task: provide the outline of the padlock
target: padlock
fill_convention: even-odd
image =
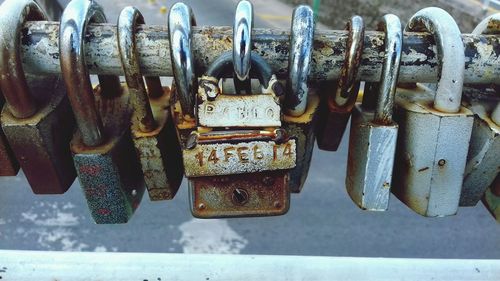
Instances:
[[[270,66],[257,54],[251,53],[251,76],[258,78],[262,85],[260,93],[245,94],[223,93],[219,86],[219,78],[230,75],[233,69],[231,52],[225,52],[209,66],[206,74],[200,79],[197,103],[197,130],[192,132],[184,145],[183,154],[185,173],[188,178],[193,216],[201,218],[280,215],[286,213],[289,207],[289,196],[288,173],[296,164],[296,140],[289,137],[285,130],[281,129],[281,108],[275,90],[282,92],[281,85],[272,73]]]
[[[19,164],[13,153],[1,128],[0,129],[0,176],[17,176],[19,169]],[[0,107],[3,107],[4,103],[3,95],[0,90]]]
[[[417,213],[429,217],[439,217],[453,215],[457,212],[466,160],[473,122],[473,115],[471,111],[461,105],[461,100],[465,66],[464,57],[464,49],[459,28],[451,16],[444,10],[432,7],[423,9],[413,15],[405,29],[412,32],[427,31],[433,33],[437,46],[437,55],[441,69],[439,82],[436,91],[422,88],[415,90],[399,90],[396,96],[396,107],[394,119],[399,125],[394,182],[391,190],[400,200]]]
[[[71,142],[71,149],[79,180],[95,223],[126,223],[138,206],[144,192],[144,182],[140,166],[137,160],[130,133],[131,108],[127,89],[119,84],[117,77],[111,76],[99,76],[100,85],[93,89],[91,84],[86,62],[84,46],[85,30],[89,23],[105,23],[106,19],[101,7],[95,1],[77,0],[72,0],[63,12],[60,27],[59,45],[60,51],[60,61],[64,80],[72,107],[77,121],[78,129]]]
[[[460,200],[460,206],[475,206],[482,197],[485,191],[492,183],[500,170],[500,114],[495,116],[495,112],[500,113],[500,101],[496,101],[476,100],[472,97],[467,99],[466,106],[474,112],[474,123],[468,155]],[[473,34],[485,34],[489,35],[496,34],[500,34],[500,12],[486,18],[474,29]]]
[[[233,47],[232,51],[233,55],[234,80],[233,80],[236,92],[236,93],[240,94],[244,93],[249,94],[251,93],[250,75],[251,61],[250,59],[252,46],[251,45],[251,41],[253,26],[253,7],[250,1],[243,0],[238,3],[235,13],[235,18],[233,26]]]
[[[74,127],[74,120],[63,83],[59,76],[45,76],[25,75],[22,65],[20,40],[22,25],[28,20],[47,20],[46,16],[38,4],[31,0],[24,0],[18,1],[6,0],[0,8],[0,47],[0,83],[6,102],[1,115],[2,128],[13,152],[19,163],[34,193],[39,194],[57,194],[64,193],[72,184],[76,176],[74,168],[72,164],[69,146]]]
[[[346,188],[352,200],[362,209],[373,211],[384,211],[388,209],[392,176],[398,131],[398,126],[392,119],[393,108],[402,50],[402,26],[398,17],[391,14],[386,14],[377,29],[385,31],[385,50],[381,81],[375,85],[365,87],[362,103],[357,103],[353,110],[351,121],[346,179]]]
[[[332,93],[325,93],[333,86],[328,83],[320,89],[320,94],[322,101],[318,112],[316,128],[316,135],[318,147],[323,150],[332,151],[336,151],[340,144],[350,117],[352,109],[356,101],[360,85],[360,81],[358,81],[357,74],[363,50],[364,42],[364,24],[363,19],[359,16],[353,16],[348,23],[346,28],[349,32],[347,43],[345,60],[342,67],[339,81],[336,84],[336,91]]]
[[[168,88],[162,89],[159,77],[145,77],[148,88],[147,92],[140,69],[136,47],[135,36],[136,25],[145,23],[142,14],[135,8],[130,6],[123,9],[118,20],[118,44],[128,89],[134,110],[131,127],[132,135],[138,158],[140,162],[149,196],[152,201],[172,199],[178,190],[183,178],[182,156],[180,147],[169,111],[170,92]]]
[[[483,203],[488,210],[496,220],[499,224],[500,222],[500,175],[497,175],[497,176],[490,187],[486,189],[486,190],[482,199]]]
[[[296,167],[290,171],[290,179],[289,184],[291,192],[300,192],[307,178],[315,142],[314,127],[314,118],[319,106],[319,98],[316,94],[314,89],[310,89],[307,83],[312,56],[315,26],[313,11],[309,6],[301,5],[294,9],[291,26],[290,53],[288,65],[288,76],[285,93],[284,106],[285,110],[282,120],[282,126],[288,134],[293,135],[297,142],[297,158]]]

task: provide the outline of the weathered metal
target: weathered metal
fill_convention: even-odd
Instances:
[[[123,9],[118,20],[118,43],[121,54],[125,77],[133,109],[131,131],[134,144],[144,177],[149,196],[152,201],[173,199],[182,181],[183,173],[182,156],[181,151],[169,111],[170,103],[170,92],[168,88],[155,87],[149,88],[149,98],[140,69],[134,35],[137,24],[144,24],[144,19],[138,9],[129,6]],[[161,85],[159,77],[148,77],[150,85]]]
[[[144,192],[144,182],[140,167],[135,154],[130,132],[130,123],[132,111],[128,92],[126,88],[121,86],[114,77],[106,76],[100,78],[101,84],[94,89],[90,88],[90,78],[86,67],[84,53],[84,40],[86,23],[93,21],[107,21],[100,6],[96,2],[83,0],[72,0],[64,10],[61,22],[61,32],[67,40],[61,40],[60,56],[64,80],[79,127],[71,142],[71,150],[73,154],[73,161],[92,216],[96,223],[126,223],[138,206]],[[87,97],[89,103],[81,103],[80,97]],[[85,120],[86,116],[94,116],[94,120]],[[97,131],[97,123],[101,124],[101,128]],[[92,135],[86,137],[87,132]]]
[[[500,170],[500,118],[495,116],[495,112],[500,110],[500,99],[492,100],[482,99],[475,99],[473,94],[468,96],[467,90],[463,91],[467,99],[467,103],[463,103],[474,112],[474,123],[467,160],[460,200],[460,206],[475,206],[482,197],[485,191],[492,183]],[[483,20],[473,31],[474,34],[500,34],[500,12]],[[499,94],[497,87],[494,91]],[[468,90],[476,90],[468,88]]]
[[[200,177],[190,179],[189,184],[190,198],[191,208],[193,216],[200,218],[235,217],[246,216],[273,216],[285,214],[289,210],[290,195],[288,184],[288,171],[273,171],[269,172],[254,173],[213,177]]]
[[[360,208],[372,211],[384,211],[388,209],[398,130],[398,124],[392,120],[393,108],[401,56],[402,44],[402,27],[398,16],[388,14],[383,17],[379,27],[386,32],[386,39],[385,60],[383,70],[383,76],[381,82],[370,90],[365,90],[363,95],[375,95],[375,101],[373,105],[367,104],[372,98],[364,98],[362,104],[356,104],[352,114],[349,142],[348,160],[346,176],[346,188],[351,198]]]
[[[61,73],[58,55],[59,22],[28,22],[23,26],[22,45],[23,62],[26,71],[34,73]],[[404,37],[403,54],[401,64],[399,82],[438,82],[439,67],[436,46],[432,36],[427,33],[405,32]],[[500,53],[496,51],[500,48],[500,37],[493,35],[484,35],[462,34],[462,40],[466,58],[464,83],[499,83],[500,69]],[[116,44],[117,25],[107,24],[90,24],[87,29],[85,55],[87,66],[91,74],[106,74],[123,75],[118,48]],[[169,34],[166,26],[139,25],[137,29],[136,38],[142,74],[148,76],[170,76],[174,74],[170,57]],[[311,67],[309,79],[313,81],[338,80],[344,60],[348,32],[335,30],[316,30],[312,59],[315,63]],[[196,76],[200,76],[215,59],[232,48],[232,29],[228,27],[193,27],[191,45]],[[258,28],[253,29],[253,51],[262,55],[269,63],[274,73],[285,76],[287,72],[290,44],[290,31]],[[374,83],[380,80],[384,56],[384,32],[366,31],[364,41],[364,48],[357,79]]]
[[[483,203],[499,224],[500,222],[500,176],[497,175],[496,179],[494,181],[490,187],[486,189],[483,199],[482,198]]]
[[[29,0],[17,1],[7,0],[0,7],[0,70],[1,74],[0,83],[6,102],[1,114],[2,128],[13,152],[19,163],[34,193],[39,194],[57,194],[64,193],[72,184],[76,176],[74,168],[72,164],[69,144],[74,128],[74,120],[64,87],[60,77],[55,75],[41,76],[25,75],[22,67],[19,40],[22,23],[29,19],[42,19],[46,17],[41,9],[35,1]]]
[[[323,99],[318,114],[316,128],[316,134],[318,147],[323,150],[332,151],[337,151],[342,139],[358,94],[360,82],[357,78],[357,74],[361,61],[361,57],[363,49],[364,30],[365,28],[363,20],[360,16],[353,16],[347,24],[346,28],[349,32],[344,63],[341,70],[341,75],[338,82],[334,85],[335,90],[322,88],[322,90],[328,91],[328,93],[320,93]]]

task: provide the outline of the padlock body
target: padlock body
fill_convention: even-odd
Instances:
[[[152,132],[142,132],[139,128],[137,122],[133,122],[131,129],[134,144],[144,177],[150,200],[155,201],[173,199],[179,188],[183,177],[183,166],[181,148],[177,138],[175,128],[169,110],[170,90],[164,87],[164,94],[158,98],[150,98],[150,104],[157,127]],[[136,120],[136,117],[131,120]]]
[[[481,199],[485,191],[492,183],[500,170],[500,127],[492,121],[487,112],[483,110],[474,110],[474,107],[468,107],[475,113],[474,118],[474,124],[470,144],[460,200],[460,206],[475,206]]]
[[[12,151],[2,130],[0,128],[0,176],[17,176],[19,169],[19,165]]]
[[[487,188],[482,199],[483,203],[488,210],[496,220],[499,224],[500,222],[500,176],[497,176],[493,183],[492,183],[491,187]]]
[[[76,132],[71,142],[71,148],[74,163],[82,189],[92,216],[95,222],[99,224],[111,224],[126,223],[130,218],[139,204],[144,192],[144,181],[140,166],[137,160],[130,132],[130,125],[131,109],[126,88],[123,88],[121,97],[107,98],[101,96],[100,88],[98,87],[94,90],[97,109],[100,113],[103,122],[105,141],[101,145],[93,147],[86,146],[83,142],[80,132]]]
[[[247,216],[273,216],[285,214],[289,208],[290,194],[288,186],[288,171],[272,171],[266,172],[223,176],[190,178],[189,182],[190,202],[193,216],[200,218],[238,217]]]
[[[347,111],[343,109],[331,109],[327,106],[325,100],[320,106],[318,111],[315,131],[317,144],[319,149],[327,151],[337,151],[343,138],[345,131],[351,115],[351,110]]]
[[[352,113],[350,134],[346,181],[346,188],[351,198],[360,208],[372,211],[384,211],[388,209],[392,176],[398,131],[398,126],[396,123],[386,124],[378,124],[373,122],[374,116],[374,111],[365,111],[359,102],[354,108]]]
[[[296,166],[290,170],[290,179],[289,181],[290,191],[294,193],[299,193],[302,189],[307,178],[315,142],[314,125],[315,118],[314,118],[319,106],[319,97],[310,89],[307,102],[307,108],[303,115],[296,117],[287,115],[283,115],[282,128],[291,136],[296,140],[296,149],[297,157]]]
[[[457,212],[473,121],[473,113],[463,106],[458,113],[451,114],[439,112],[433,108],[433,92],[421,88],[417,90],[399,90],[396,96],[396,107],[394,119],[399,124],[399,128],[394,179],[392,191],[399,199],[416,212],[426,217],[437,217],[453,215]]]
[[[60,194],[65,192],[72,184],[76,176],[71,157],[69,143],[73,134],[75,123],[73,115],[65,90],[63,81],[58,77],[44,77],[27,76],[28,82],[34,95],[39,109],[34,115],[28,118],[20,119],[13,116],[7,106],[3,108],[1,117],[3,130],[17,159],[32,189],[35,194]]]

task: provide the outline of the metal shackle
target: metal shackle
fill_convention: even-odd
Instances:
[[[301,5],[294,9],[292,18],[290,46],[288,66],[288,78],[286,88],[285,104],[287,113],[292,116],[301,116],[305,111],[307,106],[308,88],[307,82],[310,70],[310,66],[312,58],[315,24],[313,11],[308,5]]]
[[[472,32],[472,34],[481,35],[479,34],[488,35],[496,35],[500,34],[500,13],[496,13],[487,17],[479,23],[476,27]],[[500,126],[500,102],[498,102],[491,115],[491,119],[498,125]]]
[[[47,17],[39,5],[34,0],[7,0],[1,5],[0,14],[0,85],[8,108],[14,117],[19,118],[26,118],[30,117],[36,113],[37,109],[35,101],[28,86],[23,67],[20,44],[21,28],[26,21],[46,21]]]
[[[144,18],[138,9],[129,5],[123,9],[119,16],[117,26],[118,44],[122,66],[130,95],[133,100],[132,104],[134,109],[134,118],[137,119],[139,130],[143,132],[152,132],[157,126],[155,121],[153,115],[140,67],[137,48],[135,38],[135,33],[137,25],[141,24],[145,24]],[[147,77],[145,82],[160,84],[161,91],[161,85],[159,77]],[[148,86],[149,92],[158,91],[157,86]]]
[[[345,27],[349,32],[347,44],[345,60],[341,70],[340,78],[338,84],[338,86],[333,97],[329,99],[329,103],[333,103],[334,106],[341,107],[349,107],[355,103],[359,88],[359,84],[356,80],[364,44],[364,37],[365,25],[362,17],[355,15],[350,20]]]
[[[60,25],[59,38],[60,60],[63,78],[80,133],[81,133],[84,144],[90,146],[97,146],[103,142],[103,126],[101,118],[96,108],[93,90],[85,57],[85,49],[84,45],[86,29],[89,22],[98,23],[105,23],[106,19],[105,15],[100,5],[93,1],[83,0],[72,0],[63,12]],[[98,78],[103,91],[111,95],[121,90],[118,77],[114,76],[100,75]]]
[[[251,36],[253,28],[253,5],[248,1],[239,1],[236,9],[233,30],[233,66],[236,79],[243,81],[248,79],[251,67],[250,56],[251,58]]]
[[[194,117],[194,98],[197,87],[197,79],[194,64],[194,57],[192,53],[192,26],[196,26],[196,21],[191,8],[184,3],[178,2],[172,6],[169,13],[168,20],[168,26],[170,45],[170,52],[173,74],[178,95],[182,110],[184,114],[189,114]]]
[[[382,19],[378,26],[378,31],[385,31],[385,47],[381,81],[378,86],[378,98],[375,109],[375,114],[373,122],[377,123],[386,124],[392,123],[392,119],[395,95],[401,59],[403,39],[403,35],[402,26],[399,17],[392,14],[386,14]]]
[[[411,17],[405,29],[406,32],[430,32],[434,37],[437,47],[438,60],[440,63],[439,79],[434,102],[434,108],[445,113],[455,113],[460,110],[465,67],[465,61],[464,48],[459,27],[451,16],[445,10],[435,7],[429,7],[419,11]]]

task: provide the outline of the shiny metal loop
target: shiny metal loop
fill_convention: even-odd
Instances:
[[[434,108],[445,113],[455,113],[459,111],[461,106],[461,99],[463,83],[464,79],[465,63],[464,47],[461,38],[461,33],[458,26],[452,17],[445,10],[434,7],[429,7],[419,11],[411,17],[404,31],[419,32],[427,31],[433,34],[436,42],[438,58],[441,68],[438,77],[440,77],[438,84],[434,101]]]
[[[401,59],[403,36],[402,26],[399,17],[392,14],[388,14],[383,17],[382,22],[379,23],[378,30],[383,30],[385,33],[385,56],[383,64],[381,81],[378,88],[378,100],[376,104],[374,120],[375,123],[389,124],[392,123],[393,108]]]
[[[119,16],[117,25],[118,45],[122,64],[128,89],[133,100],[132,104],[134,108],[134,114],[140,131],[145,132],[150,132],[156,128],[155,122],[141,71],[138,56],[135,39],[136,26],[139,24],[145,24],[144,18],[138,9],[132,6],[128,6],[122,10]],[[157,80],[157,83],[160,83],[159,77],[149,77],[148,80]]]
[[[307,106],[308,88],[307,82],[309,73],[313,47],[315,25],[313,11],[308,5],[301,5],[294,9],[293,14],[291,28],[291,35],[288,68],[288,77],[286,89],[285,103],[287,113],[292,116],[301,116],[305,111]]]
[[[253,26],[253,5],[248,1],[240,1],[237,6],[233,28],[233,67],[236,78],[241,81],[248,80],[251,66],[250,60],[251,54],[251,37]]]
[[[252,67],[249,77],[253,76],[258,78],[259,81],[264,88],[269,88],[269,83],[273,74],[272,70],[269,64],[259,55],[255,53],[252,53],[250,62]],[[211,77],[220,78],[224,77],[230,74],[233,69],[233,63],[234,65],[232,54],[231,52],[226,52],[220,56],[213,62],[211,64],[207,70],[206,75]]]
[[[29,89],[22,64],[20,43],[21,29],[23,25],[26,21],[40,21],[47,20],[47,17],[39,5],[34,0],[6,0],[0,7],[0,85],[8,107],[13,116],[17,118],[28,118],[35,114],[37,110],[35,101]]]
[[[168,16],[168,25],[170,44],[170,52],[175,83],[179,99],[183,113],[194,116],[194,99],[197,88],[197,80],[194,63],[194,57],[192,53],[192,26],[196,25],[196,21],[191,8],[183,3],[180,2],[173,5]]]
[[[349,37],[347,43],[346,54],[344,63],[342,67],[340,77],[333,101],[334,104],[339,107],[345,107],[354,104],[359,90],[359,81],[356,80],[364,44],[364,37],[365,25],[362,17],[356,15],[351,18],[346,27],[349,32]]]
[[[105,15],[100,5],[93,1],[83,0],[72,0],[67,6],[63,13],[61,18],[59,39],[60,53],[60,61],[62,70],[62,74],[67,90],[68,95],[84,144],[90,146],[96,146],[102,143],[103,139],[103,124],[95,105],[93,90],[85,58],[84,41],[87,26],[89,22],[98,23],[105,23],[106,19]],[[104,92],[114,93],[121,89],[117,77],[100,75],[99,80]]]
[[[496,35],[500,34],[500,12],[495,14],[491,15],[481,21],[476,27],[472,33],[477,35],[481,34],[488,35]],[[498,125],[500,126],[500,103],[497,104],[491,115],[491,119]]]

